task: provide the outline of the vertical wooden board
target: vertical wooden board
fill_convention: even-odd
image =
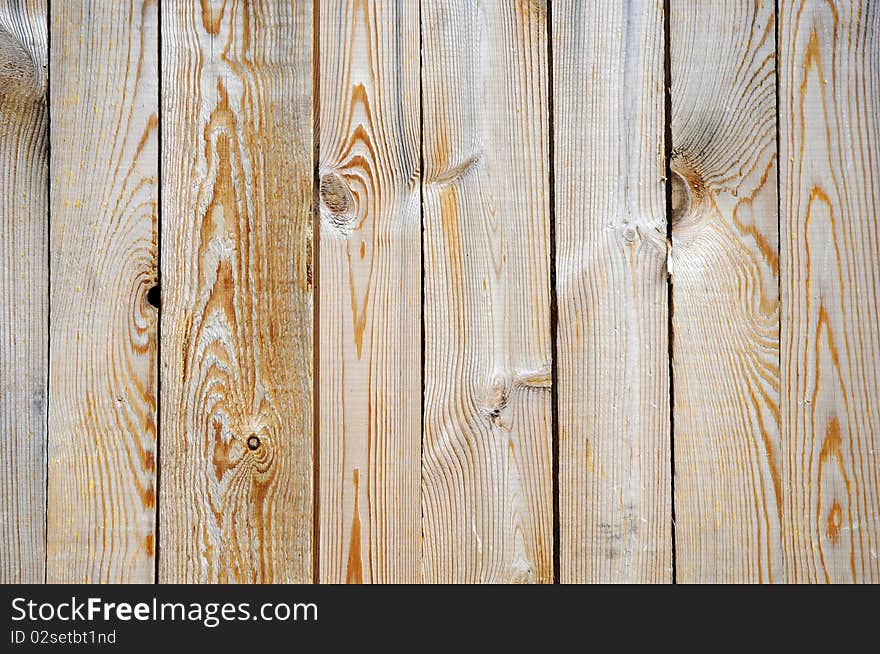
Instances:
[[[419,8],[416,2],[324,0],[320,8],[320,135],[320,266],[319,389],[320,421],[319,580],[332,583],[415,582],[419,581],[421,402],[421,268],[419,100]]]
[[[788,582],[880,582],[880,327],[880,72],[880,5],[873,2],[784,0],[779,4],[779,93],[782,289],[782,433],[786,456],[783,461],[786,519],[782,529]]]
[[[162,7],[162,271],[163,299],[161,384],[160,579],[165,582],[310,582],[312,578],[312,272],[311,268],[313,147],[312,90],[312,2],[165,2]]]
[[[774,12],[773,1],[729,0],[718,4],[691,0],[672,0],[670,44],[672,121],[672,244],[670,261],[673,301],[675,496],[677,579],[683,582],[783,582],[780,528],[782,495],[779,433],[778,258]]]
[[[422,61],[424,186],[423,190],[425,321],[425,420],[422,501],[423,526],[422,573],[426,582],[551,582],[553,577],[551,391],[548,71],[545,3],[505,1],[484,3],[473,0],[427,0],[422,3]]]
[[[560,579],[563,583],[668,582],[672,577],[669,387],[664,160],[663,23],[662,4],[651,0],[630,3],[562,1],[553,4],[555,201],[556,215],[558,319]]]
[[[156,2],[108,3],[91,0],[72,2],[53,0],[51,6],[51,275],[50,388],[47,535],[47,581],[54,583],[146,583],[154,580],[155,528],[157,349],[158,311],[147,301],[147,292],[157,282],[158,110],[158,15]]]
[[[0,0],[0,235],[0,397],[0,583],[43,583],[45,576],[46,397],[48,316],[47,143],[47,10],[45,0]]]

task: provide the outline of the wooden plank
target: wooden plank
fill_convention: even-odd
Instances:
[[[319,386],[320,424],[319,581],[333,583],[411,583],[419,581],[421,404],[421,268],[419,100],[419,6],[414,2],[323,0],[320,9],[320,269]]]
[[[551,393],[549,158],[547,23],[544,3],[506,1],[485,3],[474,0],[427,0],[422,3],[423,77],[425,360],[425,418],[422,501],[423,525],[423,579],[428,582],[549,582],[553,579]]]
[[[783,456],[779,440],[778,242],[776,173],[775,20],[773,1],[729,0],[718,4],[695,0],[672,0],[670,22],[673,199],[671,267],[673,290],[673,326],[676,578],[682,582],[777,582],[783,580],[780,528],[783,489],[780,476]]]
[[[0,6],[0,235],[0,294],[2,310],[0,317],[0,583],[41,583],[45,580],[46,422],[48,308],[47,151],[47,12],[45,0],[1,1]]]
[[[146,296],[157,280],[158,112],[158,22],[156,2],[109,3],[92,0],[81,2],[51,2],[51,263],[50,398],[47,533],[47,580],[52,583],[149,583],[154,580],[155,532],[157,353],[158,313]]]
[[[312,53],[312,3],[263,0],[244,3],[164,3],[162,9],[162,270],[163,298],[161,388],[160,579],[165,582],[308,582],[312,580],[312,202],[313,188]]]
[[[667,290],[665,267],[666,216],[664,170],[663,14],[660,2],[583,2],[567,0],[553,4],[555,183],[558,319],[560,580],[564,583],[667,582],[672,579],[672,563]]]
[[[781,0],[779,26],[781,243],[782,271],[782,433],[786,456],[783,461],[786,519],[782,528],[788,582],[880,582],[880,309],[880,41],[880,5],[873,2]]]

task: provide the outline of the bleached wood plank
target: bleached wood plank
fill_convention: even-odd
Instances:
[[[782,457],[779,438],[779,342],[774,5],[773,1],[730,0],[710,4],[699,0],[671,1],[671,67],[673,206],[672,246],[675,488],[677,579],[682,582],[777,582],[783,580],[780,522],[782,518]]]
[[[788,582],[880,583],[880,307],[880,26],[880,6],[876,2],[781,0],[779,22],[782,304],[782,432],[785,455],[782,465],[786,518],[782,528]]]
[[[42,583],[45,577],[46,421],[48,308],[47,149],[47,9],[45,0],[1,1],[0,6],[0,235],[0,397],[0,583]]]
[[[544,3],[504,1],[484,3],[473,0],[427,0],[422,3],[423,75],[425,400],[422,506],[423,521],[422,574],[426,582],[549,582],[553,579],[551,401],[549,158],[547,23]]]
[[[154,578],[156,479],[157,310],[147,301],[147,292],[157,282],[158,110],[158,15],[156,2],[109,3],[92,0],[73,2],[51,1],[51,286],[50,379],[47,580],[53,583],[152,582]]]
[[[162,5],[162,273],[163,295],[161,386],[160,579],[165,582],[308,582],[312,580],[312,276],[311,272],[313,168],[312,74],[312,3],[263,0],[245,3],[167,2]]]
[[[669,582],[672,576],[669,392],[664,161],[663,20],[661,3],[648,0],[633,3],[561,1],[553,3],[554,109],[558,318],[560,578],[563,583],[635,582]]]
[[[410,583],[419,581],[421,404],[421,268],[419,100],[419,6],[414,2],[324,0],[320,9],[320,281],[319,382],[320,422],[319,581],[335,583]]]

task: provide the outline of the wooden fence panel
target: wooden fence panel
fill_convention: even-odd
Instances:
[[[491,0],[205,0],[0,0],[0,582],[638,583],[710,582],[880,582],[880,3],[854,0]]]
[[[666,269],[666,223],[664,169],[663,16],[659,3],[647,1],[628,6],[617,2],[585,3],[569,0],[553,4],[555,182],[558,318],[560,579],[565,583],[634,582],[670,582],[672,573],[668,336]]]
[[[422,3],[423,71],[424,238],[425,426],[423,453],[423,580],[429,582],[549,582],[553,580],[551,395],[549,149],[547,17],[542,3],[427,0]]]
[[[730,0],[710,4],[699,0],[672,0],[670,22],[672,169],[672,246],[670,260],[673,306],[675,525],[678,582],[770,582],[783,580],[780,523],[782,516],[782,453],[779,440],[779,341],[775,46],[775,18],[773,1]]]
[[[320,24],[320,284],[319,378],[320,429],[319,578],[321,582],[418,582],[420,533],[421,363],[421,270],[419,98],[419,39],[418,2],[342,2],[327,0],[321,3]]]
[[[782,432],[785,455],[781,473],[787,491],[783,529],[788,582],[880,582],[880,355],[880,192],[880,5],[873,2],[820,2],[812,0],[781,0],[779,22],[781,244],[782,270]]]
[[[162,8],[162,275],[163,295],[161,388],[160,579],[167,582],[308,582],[312,580],[312,267],[313,127],[312,102],[312,3],[265,0],[249,3],[164,2]]]
[[[45,577],[46,442],[48,309],[48,276],[47,59],[47,8],[45,0],[0,0],[0,235],[0,438],[0,583],[41,583]]]

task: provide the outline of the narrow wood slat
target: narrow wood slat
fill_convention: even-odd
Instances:
[[[244,3],[165,2],[162,7],[162,272],[163,298],[161,383],[160,580],[166,582],[307,582],[312,580],[312,223],[313,131],[312,108],[312,3],[263,0]]]
[[[422,502],[423,525],[422,574],[426,582],[549,582],[553,579],[550,296],[549,275],[549,155],[547,21],[544,3],[505,1],[485,3],[474,0],[422,1],[423,79],[425,407]]]
[[[42,583],[45,577],[46,442],[48,302],[47,155],[47,9],[45,0],[1,0],[0,5],[0,427],[0,583]]]
[[[344,2],[324,0],[320,8],[320,271],[319,389],[320,421],[319,581],[324,582],[415,582],[419,581],[421,402],[421,268],[419,100],[419,36],[418,3],[386,1]]]
[[[782,292],[782,432],[785,455],[780,468],[786,493],[783,541],[788,582],[880,583],[880,327],[880,63],[880,3],[851,1],[782,0],[779,7],[780,153]]]
[[[53,0],[51,7],[51,290],[48,539],[47,581],[55,583],[152,582],[154,578],[156,481],[157,311],[147,300],[147,292],[157,282],[158,110],[158,15],[156,2],[108,3],[98,1],[72,2]]]
[[[562,1],[553,3],[555,183],[558,317],[560,580],[564,583],[633,582],[669,582],[672,574],[668,339],[664,157],[663,24],[662,5],[650,1],[630,3]]]
[[[670,40],[673,186],[672,245],[675,487],[677,579],[682,582],[770,582],[783,580],[780,523],[782,519],[782,456],[779,438],[779,335],[774,6],[773,0],[726,0],[717,4],[693,0],[672,0]]]

